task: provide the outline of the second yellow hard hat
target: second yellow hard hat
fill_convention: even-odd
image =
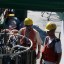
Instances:
[[[56,24],[52,22],[48,22],[46,26],[45,31],[49,31],[53,29],[56,29],[57,28]]]

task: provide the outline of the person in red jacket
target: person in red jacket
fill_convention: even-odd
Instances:
[[[25,27],[20,29],[20,31],[19,31],[21,35],[22,35],[28,38],[32,41],[33,45],[31,49],[33,52],[34,50],[32,58],[33,59],[32,64],[36,64],[36,57],[37,56],[38,59],[39,57],[40,59],[40,53],[41,45],[42,41],[40,37],[39,32],[32,27],[33,26],[33,22],[31,18],[25,18],[24,23]],[[37,55],[36,54],[37,47],[38,45],[38,51]],[[21,45],[24,45],[24,42],[23,44],[21,39],[20,42],[21,40]]]
[[[45,31],[47,32],[47,36],[46,36],[44,45],[42,50],[41,64],[44,63],[45,64],[59,64],[61,59],[62,51],[61,47],[61,43],[60,39],[55,36],[55,31],[57,27],[55,23],[51,22],[49,22],[46,26]],[[45,61],[43,62],[42,61],[43,59]]]

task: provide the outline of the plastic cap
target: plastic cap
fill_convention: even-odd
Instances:
[[[57,28],[55,23],[51,22],[49,22],[46,26],[45,31],[49,31]]]
[[[25,18],[24,23],[24,25],[32,25],[33,23],[32,19],[28,18]]]

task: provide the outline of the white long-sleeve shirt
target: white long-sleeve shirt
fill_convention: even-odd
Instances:
[[[41,44],[43,43],[38,31],[34,29],[35,33],[35,35],[37,42],[37,46],[36,53],[38,53],[38,44],[40,47],[40,52],[41,50]]]

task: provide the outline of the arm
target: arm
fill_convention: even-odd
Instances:
[[[38,51],[37,58],[41,57],[40,56],[41,49],[41,45],[42,41],[40,37],[39,32],[36,32],[37,43],[38,47]]]
[[[60,62],[62,53],[58,53],[58,56],[56,64],[59,64]]]
[[[58,55],[58,57],[56,63],[57,64],[59,64],[61,59],[62,53],[61,42],[60,41],[55,44],[55,49]]]

